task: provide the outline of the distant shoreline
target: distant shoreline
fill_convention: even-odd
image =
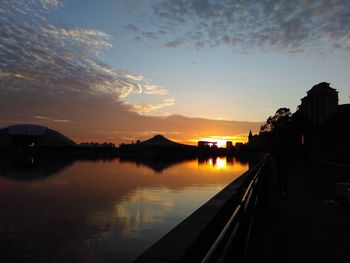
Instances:
[[[116,157],[144,158],[177,159],[182,158],[180,159],[204,157],[234,156],[238,154],[240,155],[245,154],[245,152],[234,150],[226,150],[225,148],[207,149],[201,149],[197,146],[193,146],[189,148],[165,147],[164,146],[154,147],[147,147],[135,150],[126,150],[118,147],[110,148],[83,146],[75,145],[77,146],[47,147],[40,147],[36,148],[30,147],[21,148],[9,147],[4,147],[0,148],[0,155],[3,156],[17,157],[26,156],[36,156],[40,157],[45,156],[49,157],[50,156],[66,158],[69,157],[84,158],[93,157],[91,158]]]

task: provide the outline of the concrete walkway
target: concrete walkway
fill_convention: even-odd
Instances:
[[[350,182],[350,169],[346,167],[340,167],[312,162],[296,161],[290,162],[288,166],[288,177],[279,176],[276,166],[276,162],[273,157],[269,164],[269,173],[265,175],[264,189],[256,219],[251,244],[247,261],[256,262],[350,262],[350,206],[336,194],[336,182]]]

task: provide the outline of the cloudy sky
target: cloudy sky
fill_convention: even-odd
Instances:
[[[0,128],[15,123],[37,123],[58,129],[79,142],[88,140],[122,142],[145,138],[160,133],[176,140],[189,143],[204,137],[217,136],[241,141],[251,129],[257,132],[261,122],[271,115],[280,107],[288,107],[294,112],[301,99],[313,85],[325,81],[338,90],[340,103],[348,103],[350,92],[350,2],[346,0],[315,1],[311,0],[280,1],[272,0],[251,1],[241,0],[102,0],[1,0],[0,8]]]

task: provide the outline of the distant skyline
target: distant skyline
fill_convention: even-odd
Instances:
[[[289,107],[293,113],[307,91],[315,84],[325,81],[338,91],[340,104],[349,103],[350,89],[350,2],[345,0],[318,1],[298,0],[293,1],[167,0],[103,0],[99,1],[85,0],[20,0],[16,1],[4,0],[0,2],[0,127],[17,123],[39,123],[59,130],[78,141],[110,141],[118,143],[147,138],[159,133],[184,143],[192,143],[196,140],[213,136],[244,142],[249,131],[257,132],[261,124],[280,107]]]

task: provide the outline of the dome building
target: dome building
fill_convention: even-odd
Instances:
[[[44,126],[39,125],[27,124],[21,124],[17,125],[12,125],[2,129],[0,129],[0,147],[16,147],[21,146],[50,147],[54,147],[71,146],[76,145],[74,141],[59,132]]]

